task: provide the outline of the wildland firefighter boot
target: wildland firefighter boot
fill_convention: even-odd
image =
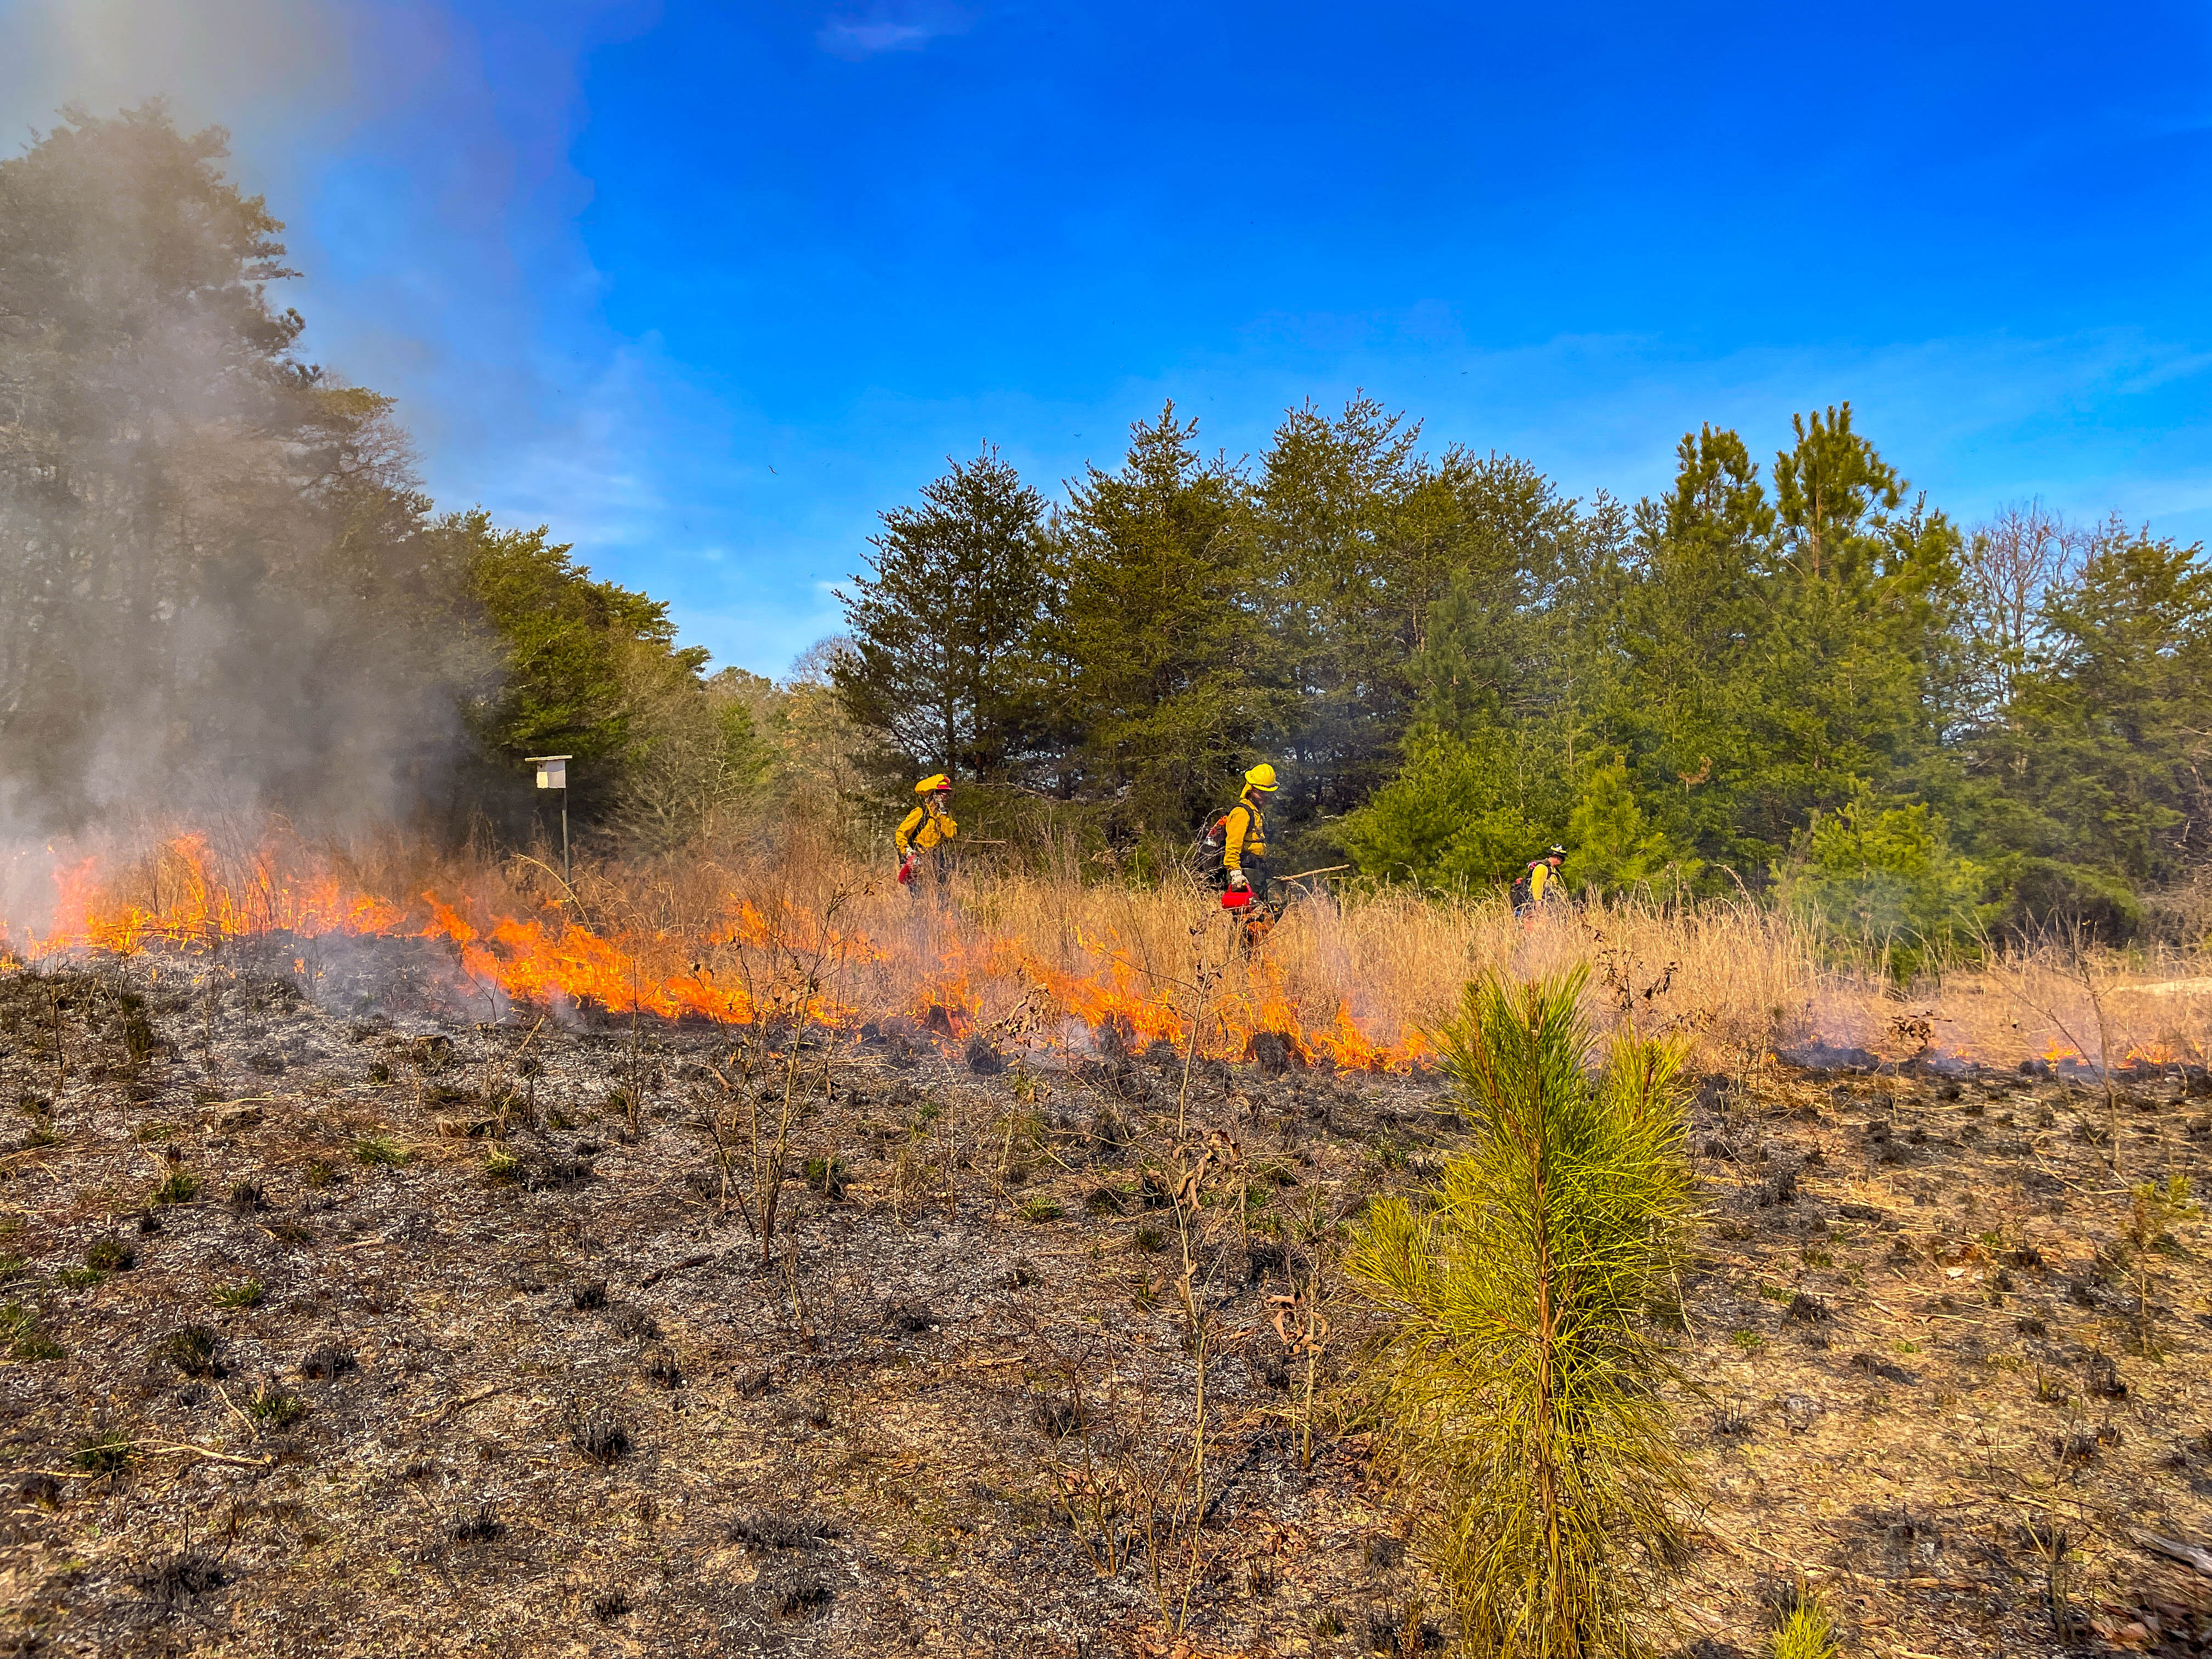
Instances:
[[[918,869],[927,872],[939,897],[944,895],[949,879],[951,846],[957,832],[957,824],[948,809],[952,787],[949,776],[940,773],[923,779],[914,787],[918,802],[899,825],[893,837],[899,857],[897,880],[901,885],[910,885]]]

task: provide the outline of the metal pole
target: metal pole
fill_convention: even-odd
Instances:
[[[570,862],[568,804],[568,793],[565,787],[560,791],[561,801],[561,820],[562,834],[563,875],[564,884],[568,884],[573,891]]]

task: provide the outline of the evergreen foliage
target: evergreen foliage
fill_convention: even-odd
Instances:
[[[1978,866],[1949,851],[1941,818],[1923,803],[1885,806],[1869,793],[1863,793],[1836,811],[1816,812],[1802,843],[1802,856],[1784,883],[1787,897],[1802,919],[1881,962],[1902,982],[1927,961],[1954,951],[1978,934],[1991,917],[1978,900],[1984,882]]]
[[[1069,504],[1056,523],[1061,594],[1045,625],[1044,652],[1059,680],[1054,698],[1073,761],[1090,790],[1109,799],[1115,828],[1185,840],[1208,807],[1235,795],[1235,778],[1257,758],[1284,722],[1285,701],[1277,686],[1279,649],[1267,623],[1252,538],[1237,532],[1244,483],[1223,460],[1206,461],[1195,448],[1196,422],[1181,420],[1170,403],[1154,421],[1134,425],[1125,464],[1113,474],[1094,467],[1071,487]]]
[[[1651,882],[1670,872],[1680,881],[1693,881],[1701,868],[1699,860],[1678,854],[1662,831],[1654,827],[1637,800],[1624,758],[1618,756],[1593,764],[1587,772],[1580,798],[1568,819],[1565,843],[1572,848],[1560,873],[1571,889],[1598,888],[1614,890]]]
[[[1678,1536],[1669,1505],[1685,1491],[1685,1473],[1660,1389],[1668,1367],[1640,1316],[1664,1288],[1692,1209],[1678,1046],[1621,1038],[1592,1074],[1593,1036],[1577,1006],[1586,975],[1582,972],[1516,987],[1492,979],[1468,988],[1462,1015],[1438,1034],[1461,1105],[1476,1127],[1474,1150],[1453,1158],[1425,1203],[1378,1200],[1356,1234],[1346,1269],[1394,1323],[1372,1379],[1395,1466],[1427,1525],[1427,1547],[1475,1652],[1533,1656],[1630,1653],[1650,1559],[1665,1554]]]
[[[1171,410],[1136,429],[1122,470],[1078,480],[1044,549],[1046,579],[1009,684],[1048,686],[1053,714],[1002,777],[1075,804],[1108,838],[1186,838],[1254,758],[1274,759],[1285,776],[1270,839],[1300,862],[1348,858],[1367,874],[1457,890],[1505,884],[1556,840],[1570,889],[1650,887],[1669,896],[1742,888],[1787,894],[1840,945],[1908,972],[1995,925],[2025,930],[2076,921],[2115,934],[2140,924],[2151,896],[2196,882],[2209,865],[2204,731],[2212,730],[2212,580],[2200,551],[2115,525],[2082,532],[2031,503],[1967,535],[1925,502],[1840,406],[1795,417],[1791,444],[1763,468],[1737,433],[1705,427],[1681,440],[1673,489],[1635,506],[1569,500],[1522,460],[1418,450],[1419,428],[1362,396],[1333,416],[1307,405],[1287,414],[1255,469],[1200,461],[1195,425]]]
[[[265,805],[321,818],[483,805],[519,828],[530,792],[522,757],[548,751],[576,756],[580,816],[662,841],[712,830],[757,790],[767,761],[744,698],[703,682],[704,650],[678,647],[665,604],[593,578],[547,531],[498,530],[483,511],[437,514],[418,486],[389,399],[298,359],[303,319],[270,299],[270,286],[289,277],[278,220],[223,178],[224,133],[181,134],[158,100],[104,120],[78,111],[0,168],[0,808],[12,826],[50,832],[150,811]]]
[[[473,671],[451,577],[422,544],[424,512],[388,401],[301,362],[293,351],[305,323],[270,300],[269,285],[289,277],[278,220],[223,178],[226,134],[180,135],[158,102],[106,120],[75,110],[23,154],[0,162],[0,774],[9,818],[35,831],[143,813],[155,789],[167,805],[275,796],[303,811],[376,794],[439,759],[456,735],[453,689]]]
[[[2050,591],[2039,610],[2037,639],[1998,725],[1973,745],[1974,757],[1996,787],[1986,808],[1991,846],[2093,878],[2101,874],[2148,887],[2177,884],[2204,862],[2212,807],[2212,575],[2198,549],[2107,526],[2075,580]]]
[[[1370,876],[1462,890],[1504,884],[1557,841],[1569,887],[1781,895],[1838,942],[1907,972],[1992,925],[2021,932],[2076,922],[2118,936],[2212,875],[2212,575],[2201,550],[2127,525],[2074,526],[2032,501],[1965,532],[1920,497],[1843,405],[1794,416],[1789,445],[1763,466],[1738,433],[1705,427],[1681,439],[1672,488],[1636,504],[1569,499],[1525,460],[1422,445],[1420,426],[1370,398],[1289,410],[1252,463],[1206,454],[1196,422],[1169,405],[1051,501],[988,445],[883,515],[870,566],[843,591],[849,630],[780,684],[708,667],[656,599],[596,577],[549,529],[496,526],[483,510],[439,513],[421,489],[391,400],[301,359],[280,221],[225,177],[222,132],[180,133],[158,101],[105,119],[76,110],[0,167],[0,817],[33,835],[164,811],[270,807],[314,819],[422,812],[526,828],[528,754],[576,756],[578,825],[659,845],[753,831],[766,797],[798,800],[815,820],[881,817],[919,772],[955,775],[996,838],[1043,813],[1126,870],[1182,851],[1257,759],[1281,769],[1269,843],[1292,866],[1352,861]]]
[[[884,512],[872,571],[840,595],[851,622],[853,648],[836,663],[833,675],[856,721],[880,736],[904,761],[964,779],[1001,778],[1035,746],[1042,713],[1032,635],[1045,600],[1048,575],[1042,498],[989,447],[924,488],[921,504]]]

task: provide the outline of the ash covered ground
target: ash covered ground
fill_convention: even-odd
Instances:
[[[1451,1626],[1342,1387],[1372,1328],[1328,1267],[1331,1240],[1370,1195],[1430,1177],[1462,1131],[1439,1079],[1340,1075],[1291,1064],[1184,1066],[1172,1052],[1019,1059],[918,1027],[857,1036],[714,1031],[475,1006],[448,960],[417,941],[334,965],[270,942],[251,957],[120,959],[0,979],[0,1096],[16,1107],[0,1188],[5,1336],[0,1408],[9,1498],[0,1650],[64,1654],[750,1653],[1401,1653],[1442,1650]],[[1682,1368],[1679,1421],[1710,1498],[1656,1618],[1676,1650],[1711,1659],[1763,1650],[1775,1600],[1794,1582],[1816,1589],[1857,1650],[1905,1655],[2208,1650],[2212,1580],[2144,1540],[2212,1540],[2212,1316],[2203,1219],[2212,1138],[2201,1079],[2144,1075],[2118,1093],[2052,1078],[1838,1076],[1780,1067],[1700,1087],[1692,1140],[1711,1213],[1675,1309],[1654,1310]],[[1178,1528],[1197,1386],[1170,1193],[1180,1104],[1187,1145],[1215,1148],[1194,1283],[1207,1322],[1204,1522]],[[790,1084],[794,1121],[771,1246],[748,1227],[750,1113],[778,1114]],[[1274,1318],[1318,1259],[1330,1332],[1306,1381]]]

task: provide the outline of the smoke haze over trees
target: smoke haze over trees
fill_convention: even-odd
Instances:
[[[753,830],[765,799],[800,796],[866,826],[921,772],[951,771],[1018,843],[1042,823],[1126,870],[1178,856],[1255,759],[1283,769],[1279,839],[1288,859],[1450,889],[1499,884],[1556,840],[1573,886],[1770,892],[1828,927],[1911,952],[1982,927],[2071,917],[2124,933],[2205,885],[2212,589],[2200,550],[2120,523],[2069,525],[2031,502],[1968,528],[1922,496],[1843,405],[1797,416],[1790,447],[1762,459],[1735,432],[1704,427],[1680,441],[1674,488],[1652,500],[1569,499],[1527,460],[1425,442],[1418,423],[1370,400],[1290,410],[1256,459],[1208,453],[1198,422],[1170,405],[1133,426],[1125,458],[1048,490],[987,446],[884,516],[871,559],[843,591],[850,631],[779,687],[679,645],[665,603],[594,577],[549,528],[511,529],[426,498],[389,400],[301,357],[303,319],[273,297],[288,275],[279,222],[226,180],[222,134],[184,135],[155,104],[105,119],[76,112],[0,168],[0,822],[18,838],[215,809],[338,823],[377,815],[527,831],[527,754],[575,754],[584,827],[653,848]]]
[[[409,488],[404,447],[382,398],[314,372],[292,353],[303,319],[271,304],[266,285],[287,276],[276,221],[222,180],[222,135],[179,136],[157,108],[106,121],[72,120],[0,169],[1,493],[0,749],[13,817],[69,823],[190,794],[198,782],[314,804],[332,787],[382,798],[452,731],[453,705],[420,690],[453,675],[437,585],[412,548],[426,505]]]
[[[658,841],[710,829],[754,788],[766,763],[747,686],[728,675],[702,682],[703,650],[678,648],[665,605],[592,578],[544,532],[498,531],[482,513],[438,513],[417,487],[390,400],[301,359],[301,318],[270,297],[287,276],[279,221],[223,178],[224,134],[181,135],[158,103],[105,120],[76,112],[0,170],[0,822],[19,836],[118,827],[178,814],[279,811],[311,822],[342,823],[428,812],[452,826],[465,810],[512,809],[520,757],[550,750],[576,754],[597,815]]]

